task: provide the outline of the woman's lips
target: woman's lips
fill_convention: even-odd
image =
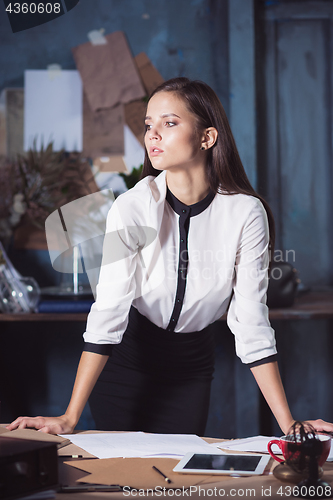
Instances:
[[[163,150],[157,147],[151,146],[149,149],[150,155],[151,157],[156,156],[157,156],[165,151],[163,151]]]

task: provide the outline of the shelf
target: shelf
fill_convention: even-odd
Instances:
[[[48,322],[53,321],[81,321],[85,322],[87,318],[87,313],[19,313],[17,314],[0,314],[0,321],[7,322],[16,322],[29,321],[33,322],[40,321],[44,321]]]
[[[290,308],[278,309],[271,309],[269,314],[270,320],[295,320],[322,319],[333,318],[333,291],[326,292],[310,292],[302,293],[296,300],[294,305]],[[87,313],[35,313],[5,314],[0,314],[0,321],[8,322],[37,321],[80,321],[85,322],[87,318]],[[226,315],[222,316],[221,320],[226,320]]]

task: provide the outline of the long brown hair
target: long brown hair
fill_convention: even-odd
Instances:
[[[189,111],[195,115],[199,129],[205,129],[211,127],[217,128],[218,136],[215,145],[207,150],[207,176],[210,188],[213,193],[236,194],[242,194],[254,196],[261,201],[267,213],[270,235],[270,253],[271,257],[274,251],[275,231],[274,219],[270,208],[266,201],[254,190],[249,181],[240,158],[230,126],[224,109],[219,99],[215,93],[206,83],[199,81],[192,81],[184,77],[169,79],[157,87],[153,92],[150,97],[160,92],[175,92],[185,103]],[[161,172],[153,168],[146,150],[141,178],[151,175],[156,176]]]

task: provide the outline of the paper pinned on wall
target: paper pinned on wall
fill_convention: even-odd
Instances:
[[[53,149],[57,151],[64,149],[69,152],[82,152],[82,85],[79,72],[75,70],[63,70],[57,78],[50,80],[48,70],[26,70],[25,75],[24,125],[24,150],[26,151],[33,147],[34,141],[36,139],[36,149],[40,151],[42,143],[45,146],[53,140]]]
[[[96,157],[114,155],[124,155],[124,111],[122,103],[112,108],[102,109],[93,112],[90,107],[84,92],[83,101],[83,151],[86,156],[94,158]]]
[[[148,96],[150,95],[155,88],[165,81],[156,68],[154,66],[148,57],[144,52],[142,52],[135,56],[135,61],[139,71],[140,76]]]
[[[78,46],[72,49],[73,56],[81,76],[85,92],[90,106],[93,111],[104,108],[108,108],[112,107],[118,103],[125,103],[145,96],[145,92],[139,76],[138,71],[133,59],[124,34],[122,31],[117,31],[105,36],[108,44],[102,45],[94,45],[89,42]]]

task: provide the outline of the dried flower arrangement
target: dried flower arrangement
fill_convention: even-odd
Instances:
[[[23,155],[18,155],[16,160],[12,161],[4,157],[0,157],[0,239],[5,246],[18,226],[29,223],[39,228],[44,229],[45,218],[57,208],[69,202],[86,195],[98,191],[89,163],[78,153],[65,153],[64,151],[54,152],[52,142],[37,152],[35,147]]]

